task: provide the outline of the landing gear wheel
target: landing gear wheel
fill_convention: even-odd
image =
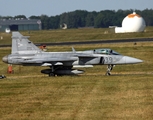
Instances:
[[[110,76],[112,74],[110,72],[106,72],[106,74],[104,75]]]
[[[49,73],[49,77],[54,77],[56,75],[53,73]]]
[[[108,65],[107,67],[107,71],[105,75],[110,76],[111,74],[111,70],[113,69],[114,65]]]

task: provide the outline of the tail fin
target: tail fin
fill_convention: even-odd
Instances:
[[[18,32],[12,32],[12,54],[34,54],[41,51],[41,50],[30,41],[28,40],[29,36],[24,36]]]

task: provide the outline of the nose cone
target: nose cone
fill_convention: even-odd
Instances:
[[[144,61],[136,58],[135,58],[127,56],[124,56],[124,61],[125,59],[126,64],[131,64],[142,63]]]
[[[3,62],[8,63],[8,56],[4,56],[2,59]]]

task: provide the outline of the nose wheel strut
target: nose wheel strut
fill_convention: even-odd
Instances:
[[[111,74],[112,68],[113,70],[114,65],[108,65],[107,68],[106,74],[104,75],[110,76]]]

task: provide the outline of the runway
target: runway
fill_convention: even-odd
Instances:
[[[72,42],[66,42],[52,43],[42,43],[48,46],[52,46],[63,45],[74,45],[89,44],[110,44],[119,43],[134,42],[134,43],[137,42],[153,42],[153,38],[138,38],[134,39],[124,39],[110,40],[92,40],[86,41]],[[35,44],[39,46],[40,45],[42,44]]]
[[[134,42],[132,43],[139,42],[153,42],[153,38],[135,38],[133,39],[123,39],[109,40],[90,40],[86,41],[72,42],[57,42],[51,43],[53,42],[49,43],[33,43],[38,46],[39,46],[43,44],[47,45],[48,46],[52,46],[67,45],[74,45],[89,44],[110,44],[119,43]],[[11,45],[0,45],[0,47],[11,47]]]

